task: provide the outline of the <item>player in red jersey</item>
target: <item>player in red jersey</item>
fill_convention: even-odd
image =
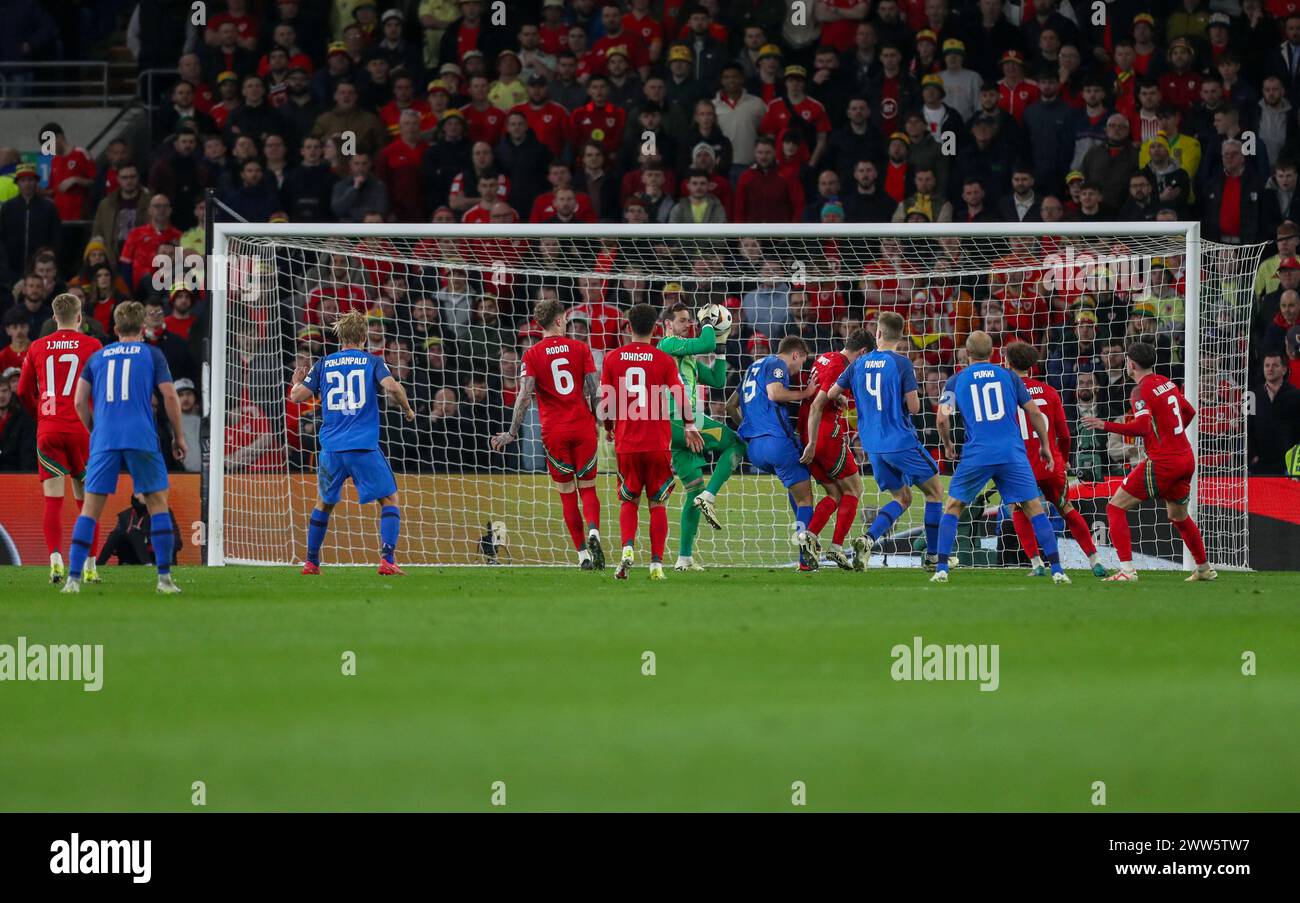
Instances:
[[[875,349],[874,336],[860,328],[849,335],[841,352],[832,351],[817,356],[813,361],[809,379],[818,386],[815,394],[801,401],[799,413],[799,435],[804,448],[801,460],[826,493],[815,509],[807,529],[819,535],[833,513],[837,513],[832,542],[825,555],[842,569],[852,570],[853,566],[843,550],[843,542],[855,519],[862,490],[858,466],[851,447],[853,432],[844,413],[845,405],[851,402],[851,395],[843,395],[845,402],[828,404],[826,398],[816,405],[819,396],[828,395],[843,371],[857,358]],[[817,430],[816,441],[809,443],[812,429]]]
[[[1056,506],[1073,537],[1087,557],[1094,576],[1105,577],[1107,572],[1098,560],[1097,553],[1087,522],[1069,500],[1067,471],[1071,447],[1071,436],[1062,401],[1053,387],[1029,376],[1038,361],[1038,353],[1034,347],[1022,341],[1015,341],[1003,348],[1003,357],[1008,367],[1021,377],[1031,398],[1039,408],[1048,424],[1054,460],[1052,468],[1048,470],[1041,459],[1039,438],[1024,416],[1023,411],[1019,412],[1021,433],[1036,481],[1045,499]],[[1016,534],[1032,565],[1031,576],[1046,576],[1048,572],[1042,559],[1032,525],[1021,509],[1016,506],[1012,518]]]
[[[1094,417],[1085,419],[1082,423],[1090,428],[1142,438],[1147,459],[1132,470],[1109,502],[1107,512],[1112,541],[1120,561],[1120,569],[1105,580],[1112,582],[1136,581],[1138,576],[1132,562],[1132,547],[1127,512],[1145,500],[1159,498],[1165,501],[1167,513],[1197,565],[1187,582],[1213,580],[1218,576],[1208,561],[1201,533],[1187,510],[1196,463],[1194,453],[1184,430],[1197,413],[1172,380],[1154,373],[1156,350],[1152,344],[1135,341],[1126,350],[1126,372],[1137,385],[1132,401],[1133,417],[1129,422],[1110,422]]]
[[[600,504],[595,485],[597,474],[597,433],[595,413],[598,399],[597,373],[592,352],[586,343],[566,336],[567,314],[561,302],[543,299],[534,306],[534,317],[545,336],[523,354],[520,381],[509,429],[492,437],[491,446],[500,452],[516,439],[535,392],[538,404],[542,443],[550,475],[560,494],[565,522],[583,570],[604,569],[605,560],[599,534]]]
[[[42,482],[44,497],[43,531],[50,558],[50,583],[60,583],[67,572],[62,555],[62,508],[65,491],[65,477],[71,477],[79,512],[84,499],[84,476],[89,453],[89,435],[74,407],[75,392],[81,370],[91,355],[102,347],[99,340],[80,331],[82,316],[81,300],[74,295],[65,293],[55,297],[52,305],[57,330],[32,342],[21,371],[18,394],[37,419],[38,475]],[[87,555],[82,580],[87,583],[99,582],[93,551],[98,545],[98,528]]]
[[[635,304],[629,311],[627,317],[632,341],[604,355],[599,416],[615,446],[619,476],[620,526],[623,550],[615,578],[626,579],[634,560],[633,545],[638,524],[638,505],[643,490],[646,494],[650,512],[651,579],[664,580],[662,561],[668,530],[666,502],[675,481],[671,460],[672,417],[674,409],[681,411],[684,437],[689,448],[698,454],[705,444],[696,422],[692,404],[685,404],[685,391],[675,358],[654,346],[651,341],[659,314],[650,304]],[[675,407],[665,397],[665,389],[675,394]]]

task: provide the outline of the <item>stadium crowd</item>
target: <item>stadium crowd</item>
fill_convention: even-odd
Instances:
[[[227,0],[198,27],[186,2],[140,0],[127,30],[141,69],[175,69],[176,81],[154,99],[149,154],[116,139],[96,159],[68,142],[55,121],[40,130],[58,137],[47,180],[13,148],[0,148],[0,277],[14,290],[0,299],[0,470],[34,467],[34,427],[12,390],[27,342],[51,328],[50,299],[66,289],[84,298],[86,331],[110,338],[114,305],[130,297],[147,303],[146,340],[159,345],[179,382],[193,471],[199,467],[199,376],[207,335],[203,294],[173,275],[203,265],[206,191],[214,190],[220,218],[297,223],[536,223],[556,226],[555,236],[532,244],[483,240],[438,243],[440,266],[418,264],[419,248],[357,241],[352,253],[294,252],[276,260],[280,310],[237,310],[236,373],[225,445],[233,467],[309,466],[314,452],[315,409],[251,387],[286,385],[295,360],[330,348],[324,324],[336,310],[371,312],[370,346],[410,390],[420,418],[409,425],[393,411],[384,428],[387,455],[401,469],[442,471],[502,466],[486,441],[510,419],[522,353],[537,337],[530,306],[545,296],[570,304],[572,330],[599,354],[621,342],[622,315],[632,303],[725,302],[737,321],[726,349],[733,375],[791,333],[823,351],[887,308],[904,314],[925,403],[917,425],[938,457],[933,409],[970,329],[983,328],[1005,343],[1020,337],[1041,348],[1046,379],[1062,390],[1077,438],[1073,467],[1085,480],[1123,473],[1141,450],[1113,435],[1077,430],[1081,417],[1121,417],[1129,400],[1122,362],[1124,343],[1139,335],[1157,343],[1162,371],[1182,375],[1183,259],[1159,256],[1142,291],[1053,292],[1041,282],[1051,240],[885,240],[866,249],[817,244],[806,275],[791,275],[786,253],[762,238],[698,245],[612,238],[585,244],[564,239],[564,226],[581,223],[1031,223],[1094,222],[1200,221],[1203,237],[1226,244],[1269,243],[1251,289],[1249,385],[1223,385],[1215,355],[1202,355],[1202,376],[1219,389],[1202,411],[1203,431],[1235,415],[1244,390],[1255,391],[1249,454],[1254,473],[1285,473],[1287,451],[1300,442],[1300,193],[1300,0],[1113,0],[1100,18],[1078,0],[818,0],[801,5],[779,0],[459,2]],[[76,269],[60,271],[68,222],[90,222]],[[522,442],[505,466],[543,470],[539,443]],[[0,62],[33,58],[20,30],[8,28]],[[492,265],[527,260],[554,275],[515,279]]]

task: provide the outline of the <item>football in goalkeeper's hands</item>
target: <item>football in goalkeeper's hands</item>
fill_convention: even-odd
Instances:
[[[710,303],[700,308],[697,314],[697,318],[701,325],[714,326],[716,345],[722,345],[727,341],[733,324],[733,319],[730,310],[724,306],[714,303]]]

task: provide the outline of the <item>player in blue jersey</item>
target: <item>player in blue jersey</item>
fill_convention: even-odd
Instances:
[[[971,364],[950,378],[941,397],[937,421],[939,433],[950,458],[956,458],[949,420],[953,411],[961,413],[966,435],[961,457],[949,485],[949,495],[940,524],[938,565],[931,582],[948,582],[948,560],[955,543],[959,516],[966,505],[971,504],[992,478],[1005,504],[1016,505],[1029,517],[1042,553],[1049,562],[1055,584],[1071,583],[1060,564],[1056,538],[1041,501],[1041,493],[1028,458],[1015,408],[1020,408],[1040,443],[1039,453],[1044,469],[1050,472],[1055,465],[1047,421],[1018,375],[989,361],[993,342],[986,331],[972,331],[965,344]]]
[[[912,503],[911,485],[919,487],[925,498],[924,519],[927,551],[923,562],[927,570],[933,570],[937,562],[939,524],[942,514],[942,485],[934,458],[922,446],[911,418],[921,407],[912,361],[897,350],[903,339],[904,319],[895,312],[883,312],[878,319],[875,350],[861,356],[845,369],[825,398],[816,400],[810,418],[810,435],[813,418],[820,418],[825,402],[836,402],[846,392],[851,392],[857,409],[859,433],[863,449],[870,458],[874,478],[881,491],[888,492],[894,499],[882,507],[864,535],[854,540],[854,568],[864,570],[874,546]]]
[[[745,372],[739,390],[728,400],[728,412],[740,421],[739,437],[747,443],[749,460],[758,470],[776,475],[789,493],[795,516],[794,541],[800,547],[801,569],[812,570],[818,568],[820,549],[816,535],[807,529],[813,515],[811,473],[800,461],[802,450],[785,404],[800,402],[815,393],[817,386],[813,381],[803,390],[790,388],[790,377],[801,370],[809,355],[807,344],[798,336],[788,336],[780,342],[777,353],[752,363]]]
[[[132,479],[134,492],[143,495],[150,518],[150,533],[157,571],[157,592],[171,594],[181,592],[170,575],[174,550],[173,525],[168,507],[168,467],[161,451],[152,402],[156,390],[172,428],[172,455],[182,461],[187,451],[182,427],[180,404],[166,360],[158,347],[143,343],[144,306],[131,300],[114,309],[114,324],[119,340],[95,352],[84,365],[75,394],[74,407],[90,434],[90,451],[86,468],[84,506],[73,528],[68,575],[62,593],[79,593],[83,571],[98,519],[109,495],[116,491],[119,473],[124,463]]]
[[[391,375],[383,359],[365,351],[367,326],[365,315],[356,310],[338,318],[332,326],[341,348],[319,360],[308,370],[304,365],[294,372],[290,399],[300,403],[316,395],[323,399],[318,462],[318,498],[310,519],[307,538],[307,558],[302,570],[303,575],[319,575],[320,549],[326,534],[330,514],[339,500],[344,482],[351,478],[361,504],[378,501],[381,507],[380,525],[381,561],[377,572],[381,575],[403,575],[395,560],[395,550],[400,532],[400,516],[395,475],[379,447],[379,393],[384,392],[400,406],[409,422],[416,418],[403,386]]]

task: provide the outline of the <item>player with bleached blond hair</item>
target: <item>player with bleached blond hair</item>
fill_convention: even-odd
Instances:
[[[332,326],[341,348],[319,359],[310,368],[305,364],[294,371],[290,399],[299,404],[316,395],[322,399],[322,421],[319,435],[318,478],[318,498],[311,515],[307,537],[307,558],[302,570],[303,575],[319,575],[320,551],[327,531],[330,514],[340,499],[343,483],[351,478],[361,504],[378,501],[381,507],[380,528],[381,560],[377,571],[381,575],[403,575],[394,558],[401,522],[396,481],[391,467],[379,447],[379,395],[384,392],[401,407],[408,421],[416,419],[404,388],[391,374],[383,359],[366,351],[367,325],[365,314],[355,311],[340,316]]]

